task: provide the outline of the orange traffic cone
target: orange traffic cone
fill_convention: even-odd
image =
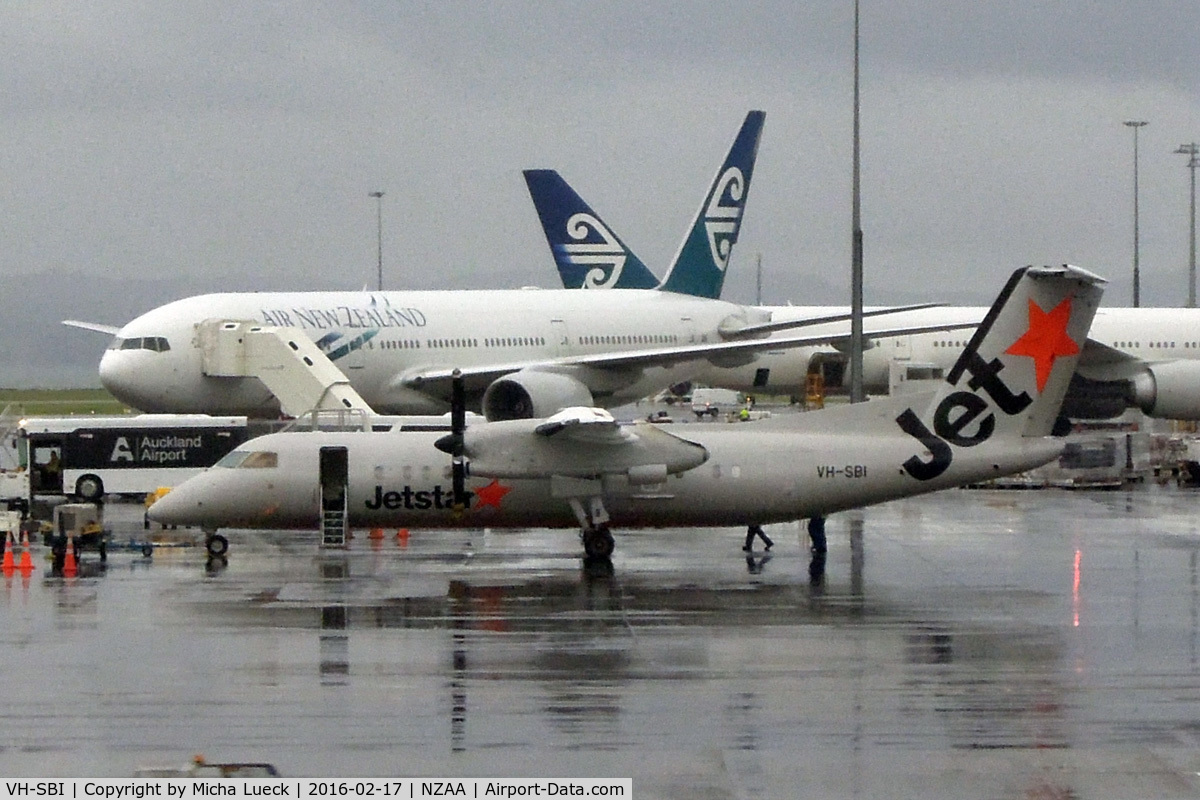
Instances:
[[[13,535],[10,531],[5,538],[5,542],[2,565],[0,567],[6,576],[10,576],[15,569],[14,559],[12,550],[13,544]]]
[[[402,528],[397,531],[396,537],[400,546],[405,547],[407,546],[409,538],[409,530],[406,528]]]
[[[63,570],[63,575],[67,577],[74,577],[77,573],[77,565],[75,555],[75,550],[73,536],[69,536],[67,542]]]
[[[383,529],[379,527],[374,528],[370,529],[369,536],[370,540],[381,540],[384,538],[384,534]]]
[[[28,533],[22,532],[22,542],[23,548],[19,564],[19,569],[23,575],[27,575],[33,571],[34,567],[31,555]]]

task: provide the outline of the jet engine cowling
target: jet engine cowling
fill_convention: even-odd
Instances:
[[[565,407],[580,406],[590,407],[595,405],[591,391],[581,381],[571,376],[552,372],[525,369],[495,380],[487,387],[482,400],[482,411],[488,421],[493,421],[548,417]]]
[[[1185,420],[1200,420],[1200,362],[1188,361],[1176,361],[1150,365],[1130,382],[1131,404],[1135,405],[1148,415],[1158,418]]]

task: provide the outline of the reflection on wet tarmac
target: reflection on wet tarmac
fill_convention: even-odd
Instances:
[[[0,768],[7,774],[128,775],[136,765],[195,753],[271,762],[292,774],[632,775],[640,796],[794,797],[796,786],[822,787],[817,796],[851,796],[1088,796],[1092,786],[1174,786],[1189,790],[1200,759],[1200,695],[1196,694],[1200,539],[1191,511],[1196,495],[1157,490],[1127,495],[962,492],[839,515],[828,522],[829,551],[822,579],[811,581],[806,537],[795,527],[778,526],[771,555],[740,553],[736,531],[652,531],[620,534],[614,562],[581,564],[571,532],[456,533],[415,532],[401,543],[355,542],[345,551],[319,551],[314,534],[234,534],[228,563],[212,567],[197,552],[168,554],[134,570],[112,556],[108,572],[8,584],[3,610],[5,667],[55,678],[14,699],[0,725]],[[71,766],[38,768],[47,752]]]

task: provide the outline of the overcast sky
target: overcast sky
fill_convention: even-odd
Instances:
[[[177,296],[229,289],[359,289],[376,281],[376,202],[367,193],[382,189],[384,269],[387,288],[555,286],[559,282],[520,174],[525,167],[557,168],[652,269],[662,272],[747,110],[765,109],[766,122],[743,229],[726,284],[727,299],[754,301],[754,255],[764,258],[764,303],[847,303],[849,294],[853,6],[851,0],[728,2],[398,2],[391,0],[232,3],[207,0],[10,0],[0,5],[0,189],[5,227],[0,253],[1,385],[31,380],[27,366],[84,376],[106,341],[57,324],[67,316],[114,324]],[[1182,305],[1186,299],[1189,172],[1177,146],[1200,138],[1200,20],[1193,2],[862,0],[862,199],[867,303],[937,301],[987,304],[1012,268],[1029,263],[1076,263],[1111,278],[1106,304],[1130,304],[1133,245],[1133,134],[1123,120],[1147,119],[1139,135],[1142,305]]]

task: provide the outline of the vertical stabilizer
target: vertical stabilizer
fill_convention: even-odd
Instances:
[[[900,429],[923,445],[925,451],[905,461],[902,469],[918,480],[931,480],[945,472],[958,452],[967,451],[990,440],[1048,436],[1052,432],[1102,294],[1105,281],[1085,270],[1067,265],[1059,267],[1027,267],[1016,270],[929,404],[911,405],[894,418]]]
[[[658,279],[645,265],[612,231],[555,170],[525,170],[523,174],[565,288],[615,288],[650,289],[658,286]]]
[[[766,112],[750,111],[747,116],[728,154],[695,217],[687,235],[683,241],[660,288],[666,290],[700,297],[719,298],[733,247],[739,234]]]

